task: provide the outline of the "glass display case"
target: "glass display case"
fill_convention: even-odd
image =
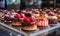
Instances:
[[[2,28],[2,32],[3,30],[7,35],[12,36],[37,36],[41,35],[45,36],[45,35],[57,30],[60,26],[59,24],[52,24],[54,25],[51,24],[48,28],[42,29],[44,28],[41,29],[37,32],[28,32],[20,30],[20,26],[19,28],[11,26],[11,25],[0,22],[0,31]],[[3,32],[2,33],[3,35]]]
[[[0,10],[0,32],[1,33],[0,36],[49,36],[51,32],[53,36],[55,36],[56,35],[56,31],[57,29],[60,28],[60,23],[56,22],[56,18],[52,19],[51,23],[54,23],[54,24],[50,24],[48,23],[48,20],[42,19],[40,18],[40,19],[38,19],[36,21],[38,21],[37,23],[35,22],[35,20],[33,20],[34,18],[28,18],[27,22],[26,23],[24,21],[26,21],[26,20],[22,21],[23,20],[23,17],[25,18],[26,15],[28,15],[27,14],[24,16],[24,14],[18,13],[16,14],[15,10],[17,7],[18,6],[18,8],[20,7],[20,1],[18,1],[19,3],[17,3],[17,0],[16,1],[15,0],[12,2],[12,0],[8,2],[1,1],[0,5],[1,7],[4,7],[4,3],[9,3],[7,4],[8,6],[7,6],[7,9],[9,9],[10,10],[10,8],[12,9],[12,8],[15,8],[14,10],[8,11],[7,10]],[[23,31],[21,26],[24,24],[25,26],[26,24],[30,24],[31,26],[34,25],[36,23],[36,26],[33,26],[33,30],[37,28],[37,31],[36,32],[33,32],[34,31],[30,32],[30,30],[32,30],[31,28],[32,28],[32,27],[28,26],[26,29],[28,28],[28,31]],[[41,2],[42,3],[41,1],[42,1],[42,0],[38,1],[37,0],[32,2],[31,1],[26,1],[28,5],[29,3],[32,4],[33,3],[34,5],[36,5],[36,3]],[[43,6],[45,6],[45,3],[46,5],[49,6],[49,2],[51,3],[54,4],[55,6],[54,1],[52,0],[51,1],[47,1],[47,2],[43,0],[44,4]],[[24,0],[21,2],[22,4],[21,4],[22,6],[21,6],[21,9],[23,7],[24,8],[25,7],[25,1]],[[55,16],[53,12],[52,14],[48,14],[48,15],[52,15],[53,18]],[[43,13],[41,13],[41,17],[44,17],[44,15],[45,13],[43,14]],[[38,24],[40,27],[37,27],[37,23],[38,23]],[[16,10],[17,12],[20,12],[19,10]],[[1,6],[1,3],[3,2],[2,6]],[[37,13],[39,13],[39,11],[36,11]],[[13,26],[13,24],[17,26]],[[29,11],[26,9],[27,12]],[[35,17],[35,14],[34,14],[34,17]],[[51,18],[48,19],[51,20]],[[10,2],[11,4],[9,4]],[[16,4],[17,6],[15,6]],[[36,10],[38,10],[37,8]],[[30,10],[29,12],[31,12]],[[57,25],[56,23],[58,23]],[[20,26],[20,24],[22,25]],[[17,25],[19,25],[18,27]],[[13,7],[10,7],[13,6]],[[50,11],[50,10],[47,10]],[[26,13],[25,11],[23,13],[25,12]],[[28,3],[28,2],[30,2]],[[48,3],[48,5],[47,4]],[[34,10],[32,9],[34,11]],[[14,12],[12,13],[12,12]],[[30,15],[32,15],[30,14]],[[27,19],[27,17],[26,18]],[[53,22],[53,21],[55,21]],[[23,24],[22,23],[23,22]],[[29,22],[27,23],[27,22]],[[31,24],[33,24],[31,25]],[[43,26],[41,27],[41,26]],[[47,27],[45,28],[45,27]],[[37,1],[37,2],[36,1]],[[12,4],[12,5],[11,4]],[[18,5],[17,4],[18,4]],[[10,5],[11,5],[11,6]],[[18,5],[19,5],[19,6]],[[30,7],[30,6],[29,6]],[[52,10],[51,11],[52,11]],[[29,14],[29,13],[28,13]],[[17,15],[17,16],[16,16]],[[22,17],[21,16],[22,16]],[[40,16],[39,17],[40,17]],[[50,17],[50,16],[49,16]],[[59,17],[60,17],[60,16]],[[60,18],[59,18],[60,19]],[[39,20],[39,21],[38,21]],[[39,22],[39,23],[38,22]],[[55,22],[56,22],[56,23]],[[24,23],[25,23],[25,24]],[[48,23],[48,24],[47,24]],[[16,24],[17,24],[17,25]],[[45,25],[46,24],[46,25]],[[48,24],[49,24],[49,25]],[[24,26],[23,26],[24,27]],[[29,27],[29,28],[28,27]],[[36,28],[35,28],[36,27]],[[30,30],[29,30],[30,29]]]

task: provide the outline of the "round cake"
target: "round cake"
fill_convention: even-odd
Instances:
[[[10,23],[14,26],[21,26],[21,21],[19,20],[21,17],[22,16],[18,13],[12,13],[12,15],[10,16],[12,23]]]
[[[37,30],[37,26],[35,22],[36,22],[34,17],[31,17],[33,16],[29,13],[28,13],[24,15],[26,16],[25,17],[22,23],[22,30],[28,31],[32,31]]]
[[[55,13],[51,12],[48,14],[49,24],[57,24],[58,23],[57,19],[57,15],[56,17]]]
[[[41,18],[40,16],[38,23],[37,21],[37,26],[42,27],[48,27],[49,26],[49,22],[47,18]]]
[[[39,18],[40,14],[39,11],[35,11],[33,15],[35,18]]]

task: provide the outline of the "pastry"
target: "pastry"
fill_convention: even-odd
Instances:
[[[42,27],[48,27],[49,26],[49,22],[47,18],[41,18],[40,16],[38,23],[37,21],[37,26]]]
[[[57,15],[56,17],[55,13],[51,12],[48,14],[49,24],[57,24],[58,23],[57,19]]]
[[[32,31],[37,30],[37,26],[35,22],[36,21],[34,17],[30,17],[33,16],[29,13],[25,14],[25,17],[23,21],[25,22],[22,22],[22,29],[28,31]]]

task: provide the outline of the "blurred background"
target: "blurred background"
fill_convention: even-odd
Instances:
[[[26,8],[28,8],[29,6],[32,7],[30,6],[39,7],[43,7],[41,8],[48,7],[48,8],[51,7],[56,8],[60,6],[60,0],[0,0],[0,8],[5,9],[9,9],[7,10],[14,9],[21,9],[18,7]],[[26,6],[27,6],[28,7],[26,7]]]

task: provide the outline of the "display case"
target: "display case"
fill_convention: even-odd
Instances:
[[[45,36],[45,34],[48,34],[52,32],[57,30],[60,26],[59,24],[51,24],[48,28],[42,29],[44,28],[41,29],[37,32],[28,32],[20,30],[20,26],[19,28],[11,26],[11,25],[3,23],[4,22],[0,22],[0,27],[4,32],[5,30],[5,34],[7,30],[8,35],[11,36],[43,36],[41,35]],[[55,34],[54,33],[54,35],[55,35]]]

